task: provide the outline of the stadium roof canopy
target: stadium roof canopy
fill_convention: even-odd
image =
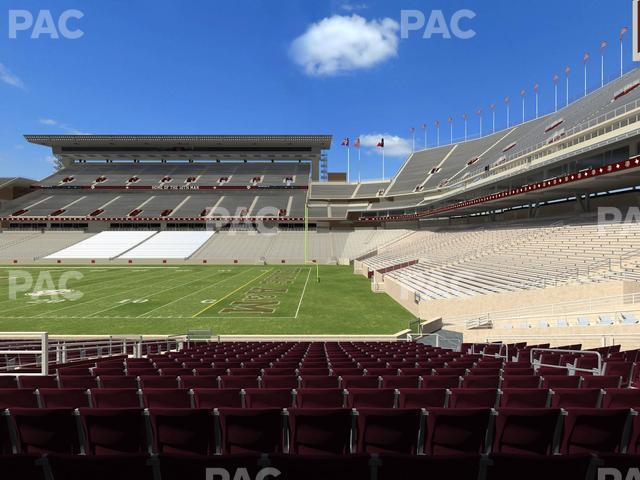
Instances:
[[[49,147],[57,158],[66,165],[79,161],[127,161],[152,161],[181,160],[193,161],[204,160],[231,161],[318,161],[323,150],[330,149],[332,135],[25,135],[25,139],[31,143]]]

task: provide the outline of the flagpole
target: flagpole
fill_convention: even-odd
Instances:
[[[384,182],[385,178],[385,149],[383,145],[382,150],[382,179]]]
[[[349,182],[350,178],[350,146],[347,146],[347,182]]]
[[[360,170],[361,150],[362,149],[358,148],[358,183],[361,183],[361,172]]]

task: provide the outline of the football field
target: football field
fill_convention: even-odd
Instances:
[[[217,265],[150,266],[23,266],[0,268],[0,331],[47,331],[53,334],[180,334],[192,329],[209,329],[216,334],[391,334],[407,328],[411,315],[386,295],[372,293],[368,279],[353,274],[351,267],[300,265],[296,266],[264,265],[247,266]]]

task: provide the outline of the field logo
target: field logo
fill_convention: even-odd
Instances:
[[[251,476],[246,468],[238,468],[232,477],[229,470],[222,468],[206,468],[206,480],[253,480]],[[263,468],[259,470],[255,477],[255,480],[261,480],[274,479],[280,476],[281,472],[277,469],[269,467],[267,468]]]
[[[78,39],[84,36],[84,32],[78,28],[74,28],[71,24],[72,20],[76,22],[84,17],[84,13],[78,10],[70,9],[62,12],[56,20],[50,10],[40,10],[35,15],[28,10],[9,10],[9,26],[8,35],[10,39],[17,39],[20,32],[30,32],[30,39],[38,39],[42,36],[52,39],[58,39],[62,38],[70,40]]]
[[[49,271],[45,271],[39,272],[37,277],[34,282],[34,277],[29,271],[15,270],[11,270],[8,275],[9,287],[8,294],[10,300],[16,300],[19,294],[23,294],[40,303],[54,303],[66,300],[71,301],[79,300],[84,293],[68,288],[67,284],[71,280],[81,280],[83,276],[82,272],[72,271],[63,272],[58,279],[57,285]]]
[[[429,39],[439,36],[443,39],[450,39],[455,38],[463,40],[471,39],[477,35],[476,31],[470,28],[463,28],[462,24],[463,20],[469,21],[475,18],[476,14],[473,10],[462,9],[453,13],[448,22],[442,10],[432,10],[428,16],[421,10],[401,10],[401,39],[408,39],[412,32],[417,31],[422,31],[422,39]]]
[[[625,476],[620,470],[613,468],[599,468],[598,473],[597,480],[640,480],[640,469],[636,468],[631,468],[627,471]]]

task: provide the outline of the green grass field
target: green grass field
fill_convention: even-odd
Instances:
[[[180,334],[192,329],[210,329],[215,334],[391,334],[407,328],[411,315],[386,295],[372,293],[368,279],[353,274],[350,267],[320,266],[318,283],[315,266],[210,266],[187,265],[183,266],[92,266],[20,267],[0,269],[0,331],[47,331],[52,334]],[[28,285],[27,274],[33,284]]]

